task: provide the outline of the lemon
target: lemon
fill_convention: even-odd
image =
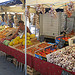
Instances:
[[[30,37],[27,37],[27,40],[30,40]]]
[[[35,34],[31,34],[30,37],[31,39],[35,38]]]
[[[27,45],[32,45],[32,43],[27,43]]]
[[[25,41],[25,39],[21,39],[24,41]]]
[[[25,45],[25,41],[24,42],[23,40],[22,45]]]
[[[16,40],[17,41],[13,41],[13,44],[16,45],[20,42]]]
[[[20,38],[19,43],[22,43],[23,41],[23,39],[21,39]]]
[[[27,40],[27,43],[29,43],[29,40]]]
[[[15,39],[15,40],[19,40],[20,38],[18,35]]]
[[[13,42],[10,42],[9,45],[12,46],[13,46]]]
[[[25,34],[24,33],[23,38],[25,38]]]
[[[30,33],[27,33],[27,37],[30,37]]]

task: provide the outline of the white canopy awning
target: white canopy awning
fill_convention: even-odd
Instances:
[[[75,1],[75,0],[26,0],[27,4],[27,5],[31,5],[40,4],[61,4],[72,1]]]
[[[0,3],[8,1],[11,1],[9,0],[0,0]]]
[[[25,12],[25,8],[22,7],[22,5],[14,5],[16,6],[12,6],[6,7],[8,6],[2,6],[1,9],[2,7],[2,12]],[[35,13],[35,9],[33,8],[31,8],[29,9],[30,13]],[[1,12],[1,11],[0,10],[0,12]]]
[[[75,0],[26,0],[27,4],[28,5],[32,5],[41,4],[45,4],[47,6],[48,4],[48,8],[50,4],[54,4],[54,7],[57,8],[63,8],[65,3],[67,3],[71,1],[75,2]]]

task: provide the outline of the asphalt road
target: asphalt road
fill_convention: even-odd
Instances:
[[[24,75],[24,71],[23,73],[19,68],[17,70],[14,64],[6,60],[6,59],[3,52],[0,51],[0,75]]]

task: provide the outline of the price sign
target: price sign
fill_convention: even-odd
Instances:
[[[74,75],[68,72],[63,70],[61,75]]]

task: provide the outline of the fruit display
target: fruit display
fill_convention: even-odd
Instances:
[[[20,51],[24,52],[25,46],[21,45],[18,46],[14,48],[18,49]]]
[[[23,46],[23,42],[25,44],[25,41],[23,41],[22,44],[20,44],[13,46],[20,51],[20,49],[23,53],[24,52],[25,46],[24,44]],[[26,45],[27,49],[31,47],[31,46],[35,46],[33,45],[35,43],[36,46],[39,42],[32,42],[34,43],[31,45],[27,45],[27,47]],[[13,45],[13,42],[8,43],[12,45]]]
[[[6,38],[6,36],[4,35],[0,35],[0,38]]]
[[[66,37],[62,38],[63,40],[68,41],[68,39],[71,37]]]
[[[67,47],[52,53],[46,56],[47,57],[47,61],[51,63],[55,64],[62,67],[63,68],[67,69],[67,70],[75,72],[75,45],[71,46],[69,46]]]
[[[45,42],[42,43],[39,43],[29,47],[27,46],[28,47],[27,50],[28,53],[34,54],[38,51],[41,51],[41,49],[46,49],[44,48],[48,47],[52,45]],[[45,53],[49,53],[51,52],[47,52]],[[44,52],[45,52],[45,51],[44,50]],[[40,54],[40,53],[39,52],[39,54]]]
[[[35,38],[35,34],[31,34],[30,37],[31,39]]]
[[[57,38],[57,40],[64,39],[62,40],[69,41],[67,40],[71,37],[62,37],[60,38],[61,37]]]
[[[6,36],[6,39],[10,40],[10,39],[14,34],[17,30],[17,28],[13,28],[7,32],[5,36]],[[15,38],[14,36],[13,38]]]
[[[5,28],[5,24],[4,26],[0,26],[0,31],[3,31]]]
[[[13,46],[17,49],[24,50],[25,48],[25,46],[21,44],[20,44]],[[31,47],[27,45],[27,49],[29,47]]]
[[[2,26],[1,24],[0,28],[0,32],[1,32],[7,29],[9,26],[5,25]]]
[[[40,50],[50,46],[51,45],[46,43],[46,42],[41,43],[37,42],[40,44],[35,43],[37,44],[33,45],[29,46],[31,45],[27,45],[27,53],[29,53],[33,55],[36,54],[34,53]],[[20,50],[24,52],[24,49],[26,47],[21,44],[15,47],[14,45],[15,48]],[[45,53],[49,53],[51,52],[47,52]],[[12,44],[10,41],[9,45],[11,43]],[[40,46],[43,45],[42,47]],[[25,42],[25,41],[24,40],[24,42]]]
[[[23,42],[24,38],[19,39],[21,38],[18,36],[14,39],[10,41],[12,42],[9,43],[10,46],[13,46],[19,44]],[[25,41],[24,40],[24,42],[25,42]]]
[[[36,51],[40,50],[40,48],[34,46],[32,47],[27,49],[27,52],[33,54],[35,54]]]
[[[56,49],[52,49],[48,48],[49,49],[41,49],[41,50],[36,52],[36,54],[42,56],[43,57],[47,57],[45,56],[51,53],[56,51]]]
[[[0,42],[3,43],[5,39],[1,38],[3,39],[0,39]]]
[[[4,40],[3,43],[4,44],[7,46],[9,45],[10,41],[6,40]]]
[[[14,28],[5,28],[4,30],[0,32],[0,38],[4,38],[11,37],[8,35],[10,35]]]
[[[14,40],[13,38],[9,44],[10,48],[12,46],[18,50],[20,51],[20,49],[23,53],[24,52],[25,46],[25,33],[22,37],[21,39],[20,36],[17,36]],[[27,33],[27,48],[33,45],[38,43],[39,42],[35,41],[31,41],[34,39],[35,40],[35,35],[33,34],[30,35],[30,33]],[[36,43],[36,42],[37,42],[37,43]]]
[[[66,34],[65,38],[63,35],[61,35],[56,37],[55,40],[57,42],[59,42],[61,38],[62,39],[66,41],[68,41],[68,39],[72,38],[75,34],[73,30],[70,32],[72,33]]]
[[[34,39],[35,38],[35,34],[33,34],[27,33],[27,45],[32,45],[31,39]]]
[[[44,48],[49,46],[52,45],[45,42],[42,43],[37,46],[40,48]]]
[[[46,42],[40,43],[38,44],[36,43],[35,45],[31,46],[30,45],[27,45],[27,53],[34,54],[38,51],[42,49],[43,49],[50,46],[50,44],[47,44]],[[25,47],[23,45],[20,45],[15,48],[20,49],[23,51]],[[47,50],[48,52],[45,53],[48,53],[48,54],[50,53],[49,50]],[[42,45],[44,45],[42,46]],[[45,52],[45,51],[44,52]]]
[[[6,28],[6,29],[0,32],[0,34],[6,34],[12,29],[14,28]]]
[[[8,44],[11,46],[19,44],[22,44],[24,47],[25,43],[25,33],[21,39],[20,36],[17,36],[15,39],[11,40],[12,41]],[[27,33],[27,46],[30,45],[30,46],[33,45],[31,41],[32,37],[34,40],[35,36],[36,35],[32,34],[30,36],[30,33]]]

